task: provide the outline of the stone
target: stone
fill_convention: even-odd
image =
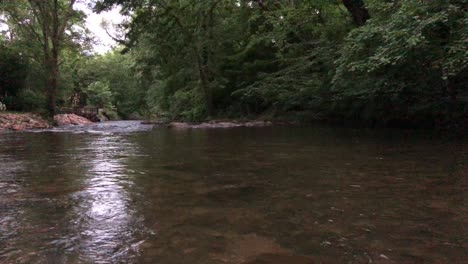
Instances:
[[[168,126],[169,128],[182,129],[196,129],[219,128],[226,128],[247,127],[260,127],[271,126],[273,122],[265,121],[256,121],[240,122],[230,121],[232,122],[220,121],[212,121],[208,122],[198,123],[176,122],[171,122]]]
[[[12,114],[4,113],[0,113],[0,130],[8,130],[6,129],[12,130],[19,131],[31,129],[42,129],[50,127],[49,123],[39,116],[39,115],[31,113]]]
[[[55,115],[54,118],[55,123],[59,126],[78,125],[87,125],[93,123],[93,122],[83,117],[73,114],[58,114],[60,115]]]

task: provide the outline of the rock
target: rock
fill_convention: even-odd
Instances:
[[[0,130],[4,130],[8,129],[18,131],[26,130],[31,129],[42,129],[50,127],[49,123],[42,118],[38,115],[30,113],[12,114],[2,113],[0,116]]]
[[[54,118],[55,123],[59,126],[76,125],[85,125],[93,123],[89,120],[83,117],[73,114],[58,114],[60,115],[55,115]]]
[[[26,126],[23,124],[16,124],[14,125],[13,126],[12,124],[11,129],[17,131],[21,131],[26,129]]]
[[[9,189],[5,191],[7,192],[5,193],[10,194],[17,193],[17,191],[13,189]]]
[[[191,128],[191,125],[187,123],[179,122],[172,122],[167,126],[170,128],[182,129],[186,129]]]
[[[379,257],[383,259],[388,260],[389,258],[385,255],[384,254],[380,254]]]
[[[211,122],[198,123],[198,124],[193,123],[179,122],[173,122],[168,125],[169,128],[182,129],[195,129],[216,128],[224,128],[247,127],[260,127],[271,126],[272,124],[271,122],[267,121],[259,121],[237,122],[214,121],[209,121]]]

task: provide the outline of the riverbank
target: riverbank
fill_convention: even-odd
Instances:
[[[32,113],[0,113],[0,131],[4,130],[8,130],[19,131],[33,129],[43,129],[50,128],[51,124],[40,116],[40,115]]]
[[[85,125],[93,123],[89,120],[85,118],[72,114],[67,114],[55,115],[53,121],[46,120],[38,114],[32,113],[14,113],[8,112],[6,113],[0,113],[0,131],[5,131],[10,130],[15,131],[19,131],[35,129],[45,129],[50,128],[55,125],[59,126],[76,125]]]

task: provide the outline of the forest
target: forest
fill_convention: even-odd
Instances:
[[[0,101],[8,111],[39,112],[46,116],[54,115],[60,107],[77,107],[90,106],[102,108],[115,119],[167,118],[173,120],[196,121],[215,119],[276,119],[306,122],[323,121],[370,125],[424,127],[465,127],[468,114],[468,5],[466,0],[206,0],[107,0],[91,1],[69,0],[1,0],[0,5]],[[119,34],[112,36],[119,45],[104,55],[93,51],[94,39],[85,25],[86,13],[75,8],[77,2],[86,2],[96,13],[119,7],[127,20],[118,26]]]

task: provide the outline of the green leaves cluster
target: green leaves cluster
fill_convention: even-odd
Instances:
[[[387,121],[421,122],[444,122],[456,115],[462,115],[466,110],[466,103],[460,100],[462,96],[466,96],[467,46],[467,13],[464,1],[400,1],[399,4],[387,6],[388,16],[378,17],[372,20],[364,26],[350,32],[342,46],[339,58],[336,62],[337,68],[332,82],[333,106],[332,112],[346,118]],[[374,8],[383,7],[378,5]]]
[[[67,59],[73,59],[74,55],[85,51],[91,41],[88,35],[88,31],[84,26],[85,13],[75,9],[76,0],[2,0],[0,4],[0,23],[3,30],[1,40],[4,46],[13,51],[21,57],[22,61],[20,65],[27,65],[28,69],[24,73],[21,83],[15,83],[9,88],[5,86],[0,87],[0,91],[10,89],[9,96],[10,100],[6,100],[10,108],[27,111],[47,108],[50,115],[54,115],[57,101],[61,104],[66,100],[67,92],[64,88],[68,88],[71,83],[63,83],[64,78],[60,74],[64,64],[70,64]],[[6,72],[5,78],[14,78],[13,74]]]

